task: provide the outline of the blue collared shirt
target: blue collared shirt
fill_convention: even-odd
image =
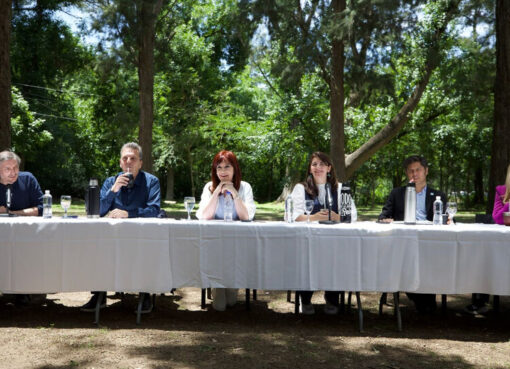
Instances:
[[[11,210],[21,210],[36,207],[38,208],[38,214],[42,216],[42,198],[43,194],[36,178],[29,172],[19,172],[18,179],[11,185]],[[6,206],[6,191],[7,189],[6,185],[0,184],[0,206]]]
[[[427,186],[425,186],[422,190],[422,191],[416,194],[416,220],[427,220],[426,201]]]
[[[103,184],[100,195],[100,216],[104,216],[110,211],[114,209],[119,209],[127,211],[129,218],[140,217],[157,217],[160,211],[160,186],[158,178],[141,170],[134,181],[134,185],[130,190],[125,186],[120,189],[117,193],[112,192],[111,189],[117,178],[122,172],[114,176],[107,178]]]

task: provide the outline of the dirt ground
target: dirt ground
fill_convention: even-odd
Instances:
[[[178,289],[174,295],[158,296],[154,313],[143,316],[141,325],[136,326],[134,311],[136,295],[119,296],[109,293],[108,307],[102,310],[100,326],[93,325],[93,314],[80,312],[78,307],[89,299],[90,293],[65,293],[48,295],[46,300],[32,302],[28,307],[15,307],[12,298],[6,296],[0,297],[0,368],[216,368],[385,368],[389,369],[420,368],[510,368],[510,297],[502,297],[500,312],[475,317],[462,314],[462,309],[470,300],[470,295],[448,296],[448,309],[446,314],[419,315],[403,295],[401,299],[404,331],[398,333],[392,307],[386,307],[382,316],[378,315],[378,293],[362,293],[365,329],[363,333],[359,333],[356,309],[337,316],[327,316],[322,312],[323,302],[322,293],[314,293],[314,302],[318,304],[314,317],[293,315],[293,304],[286,301],[286,291],[258,291],[258,300],[251,303],[251,311],[246,311],[243,290],[239,294],[240,303],[225,312],[213,312],[209,301],[206,310],[200,309],[200,290],[195,288]]]

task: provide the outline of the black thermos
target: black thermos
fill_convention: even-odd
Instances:
[[[87,216],[90,218],[99,218],[100,212],[100,190],[98,180],[94,178],[90,178],[89,185],[86,196],[86,204]]]
[[[344,183],[346,184],[343,184],[341,189],[340,204],[339,203],[340,211],[340,215],[341,223],[351,223],[351,203],[352,199],[350,186],[349,183]]]

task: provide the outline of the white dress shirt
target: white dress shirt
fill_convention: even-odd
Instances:
[[[255,214],[256,208],[253,198],[253,192],[250,184],[241,180],[240,187],[238,193],[240,199],[242,200],[246,207],[248,212],[249,218],[251,220],[253,219]],[[209,182],[204,186],[199,207],[196,213],[196,217],[199,219],[203,219],[203,210],[208,203],[212,195],[210,189],[212,185],[212,182]],[[215,212],[216,213],[220,204],[219,200]],[[224,213],[221,211],[222,215]]]
[[[305,191],[304,187],[301,183],[295,184],[295,186],[291,194],[293,201],[293,216],[294,220],[301,215],[305,213]],[[325,207],[325,183],[317,185],[319,192],[318,197],[319,203]],[[357,221],[357,209],[356,209],[354,200],[351,196],[351,221],[353,222]],[[337,196],[338,206],[340,206],[340,202],[341,194],[342,183],[338,182]]]

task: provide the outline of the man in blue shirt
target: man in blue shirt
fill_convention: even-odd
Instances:
[[[0,214],[6,214],[8,213],[23,216],[40,216],[42,213],[42,192],[39,184],[36,178],[30,172],[20,172],[19,168],[21,161],[20,157],[12,151],[2,151],[0,154]],[[27,294],[15,294],[15,302],[17,306],[29,304],[31,297]]]
[[[135,143],[128,143],[123,146],[121,151],[120,166],[123,171],[115,176],[107,178],[102,187],[100,197],[100,215],[115,218],[152,217],[157,217],[160,211],[160,187],[158,178],[141,170],[142,164],[142,156],[141,147]],[[134,178],[130,184],[130,175]]]
[[[137,144],[132,142],[124,145],[121,150],[120,166],[123,171],[114,176],[107,178],[102,187],[100,195],[100,215],[112,218],[157,217],[160,211],[160,186],[158,178],[148,173],[141,170],[142,164],[142,148]],[[106,306],[106,292],[94,292],[92,297],[81,309],[82,311],[91,312],[95,311],[99,298],[101,298],[100,308]],[[142,313],[148,313],[152,311],[152,303],[149,294],[144,293],[139,297],[143,299]]]
[[[42,215],[42,198],[43,194],[36,178],[29,172],[19,172],[19,166],[21,161],[18,155],[10,151],[2,151],[0,154],[0,213],[7,213],[8,209],[10,213],[25,216],[38,216]],[[7,191],[10,187],[10,206],[7,210]]]

